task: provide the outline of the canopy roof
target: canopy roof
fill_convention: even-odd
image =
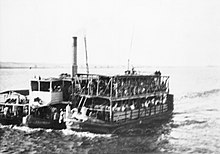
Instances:
[[[94,74],[77,74],[77,77],[81,77],[84,76],[82,77],[93,78],[138,78],[151,77],[155,77],[158,75],[152,75],[138,74],[132,74],[126,75],[128,74],[118,75],[108,75]],[[162,76],[160,77],[165,77],[169,78],[169,76]]]
[[[29,95],[29,90],[28,89],[24,89],[22,90],[9,90],[1,92],[0,93],[0,94],[4,94],[17,93],[21,95],[22,95],[26,96]]]

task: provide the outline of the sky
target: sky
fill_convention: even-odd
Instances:
[[[220,65],[220,0],[118,0],[41,0],[0,0],[0,62],[19,62],[68,64],[72,64],[72,36],[78,36],[78,64],[85,65],[85,52],[84,35],[86,37],[88,56],[88,61],[90,65],[127,65],[128,59],[130,59],[130,65],[165,66],[197,66]]]

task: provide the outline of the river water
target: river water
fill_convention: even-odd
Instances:
[[[26,127],[10,126],[4,126],[0,125],[0,153],[86,153],[92,153],[96,154],[109,153],[220,153],[220,71],[220,67],[143,67],[136,69],[149,74],[159,69],[163,75],[170,75],[170,92],[174,94],[174,109],[173,116],[169,119],[165,121],[158,121],[148,125],[139,126],[118,134],[96,134],[88,132],[77,132],[69,130],[34,129]],[[31,78],[35,75],[40,75],[43,77],[57,76],[61,73],[66,72],[70,72],[69,68],[65,69],[0,69],[0,91],[11,89],[27,89]],[[112,74],[120,74],[125,68],[119,67],[117,68],[95,68],[90,70],[91,73]],[[83,72],[85,70],[79,70]]]

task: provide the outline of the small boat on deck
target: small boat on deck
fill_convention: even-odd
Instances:
[[[20,125],[22,122],[22,118],[26,116],[28,113],[28,99],[29,91],[27,90],[9,90],[0,93],[1,100],[0,103],[0,123],[3,125]]]

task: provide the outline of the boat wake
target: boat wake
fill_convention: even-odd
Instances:
[[[49,133],[58,132],[65,136],[73,136],[71,135],[78,137],[78,138],[82,138],[84,137],[92,139],[97,137],[97,138],[101,137],[99,138],[111,138],[112,136],[112,134],[100,134],[88,132],[83,132],[75,131],[67,129],[57,130],[50,129],[38,128],[30,128],[26,126],[22,126],[8,125],[0,125],[1,130],[8,129],[12,129],[16,131],[20,131],[26,133],[26,135],[34,134],[37,133],[42,132]]]
[[[167,144],[167,136],[171,129],[169,120],[161,122],[162,121],[155,122],[150,125],[142,125],[135,128],[130,129],[126,132],[121,134],[98,134],[87,132],[79,132],[66,129],[60,130],[47,129],[37,128],[30,128],[23,126],[15,126],[11,129],[12,126],[3,126],[2,131],[2,148],[0,148],[0,153],[15,152],[18,148],[20,153],[34,151],[41,151],[47,153],[89,153],[87,152],[96,153],[102,153],[104,150],[107,153],[114,153],[120,151],[123,153],[127,153],[131,152],[135,149],[142,153],[147,151],[152,152],[160,150],[161,149],[157,147]],[[8,144],[14,145],[12,149],[8,148]],[[123,143],[127,143],[131,146],[125,146],[125,148]],[[1,128],[0,133],[1,135]]]
[[[173,128],[175,128],[185,126],[194,125],[198,125],[202,124],[207,123],[207,121],[203,121],[193,120],[187,120],[180,122],[176,123],[178,122],[171,124],[172,129]]]
[[[13,126],[13,129],[21,131],[28,133],[30,133],[40,131],[43,129],[41,128],[30,128],[26,126]]]
[[[112,134],[99,134],[88,132],[79,132],[71,130],[65,129],[61,130],[62,133],[67,136],[70,135],[74,135],[81,138],[84,137],[86,137],[92,139],[96,137],[101,137],[108,138],[112,137]]]
[[[212,95],[214,95],[220,93],[220,89],[211,89],[213,90],[209,90],[200,92],[194,92],[188,93],[182,96],[180,96],[180,97],[175,99],[175,101],[179,101],[187,99],[191,99],[203,97],[204,99],[204,97],[208,97]]]

